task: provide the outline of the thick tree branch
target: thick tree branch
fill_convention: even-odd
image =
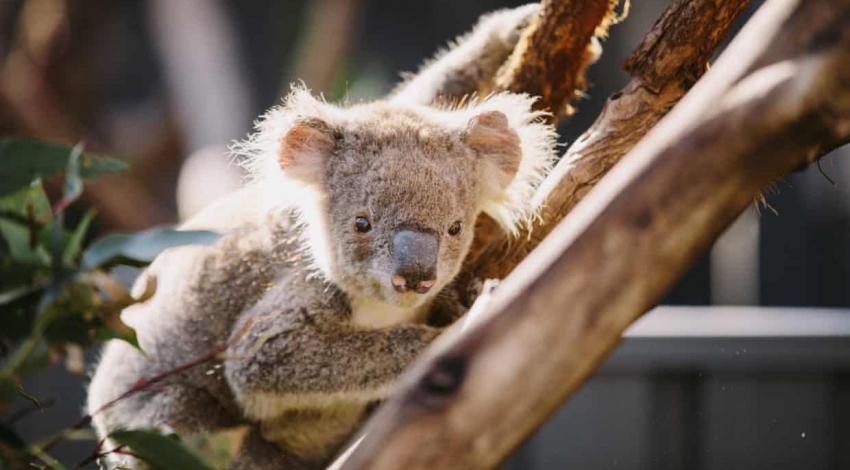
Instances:
[[[601,52],[591,38],[605,36],[614,16],[614,9],[620,0],[542,0],[541,14],[529,25],[512,54],[494,80],[496,91],[510,91],[540,97],[534,106],[538,109],[551,111],[555,117],[563,113],[570,114],[569,103],[586,89],[585,71],[596,59]]]
[[[711,71],[667,118],[658,124],[599,185],[500,286],[492,300],[489,317],[463,334],[456,328],[445,334],[403,380],[399,392],[386,403],[366,428],[368,434],[343,467],[347,469],[493,468],[575,390],[619,342],[622,332],[656,301],[751,201],[753,194],[770,182],[850,139],[850,0],[769,0]]]
[[[668,7],[626,62],[623,68],[633,76],[626,86],[611,97],[595,123],[569,149],[536,196],[542,208],[541,217],[527,230],[510,243],[490,221],[482,219],[478,241],[468,259],[469,270],[465,271],[466,279],[505,278],[588,192],[687,92],[706,70],[709,59],[750,0],[676,0]]]

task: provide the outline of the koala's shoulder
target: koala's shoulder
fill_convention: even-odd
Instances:
[[[183,341],[187,349],[212,346],[229,334],[230,326],[240,312],[262,298],[282,270],[292,270],[299,254],[299,238],[288,214],[282,213],[281,220],[271,219],[270,214],[255,210],[260,202],[253,199],[255,192],[250,189],[226,197],[203,211],[180,228],[213,230],[224,235],[214,244],[209,246],[189,245],[170,249],[161,254],[140,277],[134,290],[137,294],[153,282],[156,294],[149,300],[126,309],[123,314],[125,321],[147,335],[148,342],[166,343],[175,334],[194,337]],[[211,344],[195,345],[196,338],[207,338]]]

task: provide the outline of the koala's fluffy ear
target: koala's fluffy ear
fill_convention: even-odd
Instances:
[[[317,118],[297,118],[290,129],[280,139],[279,143],[278,162],[280,167],[287,176],[305,183],[311,184],[320,183],[325,161],[333,151],[336,143],[333,131],[325,121]]]
[[[507,117],[501,111],[487,111],[476,115],[469,120],[464,136],[464,141],[482,160],[485,198],[498,200],[511,183],[519,170],[522,157],[519,135],[509,125]]]

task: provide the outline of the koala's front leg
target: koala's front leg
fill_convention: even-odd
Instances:
[[[397,102],[412,102],[422,104],[432,104],[439,99],[456,100],[478,91],[483,85],[488,84],[512,52],[523,30],[540,10],[540,3],[532,3],[512,9],[501,10],[484,15],[471,32],[455,40],[454,44],[446,51],[439,54],[422,68],[418,73],[397,87],[391,95],[389,100]]]
[[[228,350],[228,358],[225,362],[226,377],[246,415],[255,420],[270,419],[292,408],[319,407],[335,400],[351,400],[364,403],[385,397],[398,376],[441,331],[425,325],[402,325],[379,329],[368,329],[353,326],[338,312],[320,312],[303,310],[282,313],[266,314],[248,313],[249,326]]]

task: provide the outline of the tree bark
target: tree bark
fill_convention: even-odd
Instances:
[[[523,34],[513,53],[494,79],[496,91],[508,91],[540,97],[535,104],[535,109],[551,111],[555,118],[561,114],[571,114],[570,101],[586,90],[585,71],[596,59],[601,52],[592,38],[605,36],[614,17],[614,9],[620,0],[542,0],[541,14],[535,18]]]
[[[752,200],[761,188],[792,170],[813,161],[827,151],[850,140],[850,0],[769,0],[709,73],[667,117],[663,119],[498,288],[485,319],[462,334],[457,327],[444,334],[403,379],[399,389],[367,425],[365,438],[342,467],[346,469],[411,469],[494,468],[579,387],[620,340],[623,331],[662,296],[671,285]]]
[[[507,276],[546,236],[624,155],[675,105],[706,71],[709,59],[750,0],[681,0],[671,3],[622,67],[633,76],[623,89],[611,96],[596,122],[578,139],[573,143],[538,192],[536,198],[542,209],[541,216],[511,241],[489,220],[481,220],[478,232],[479,238],[467,260],[469,268],[464,274],[465,283],[492,278],[501,279]],[[474,298],[465,298],[470,305]]]

